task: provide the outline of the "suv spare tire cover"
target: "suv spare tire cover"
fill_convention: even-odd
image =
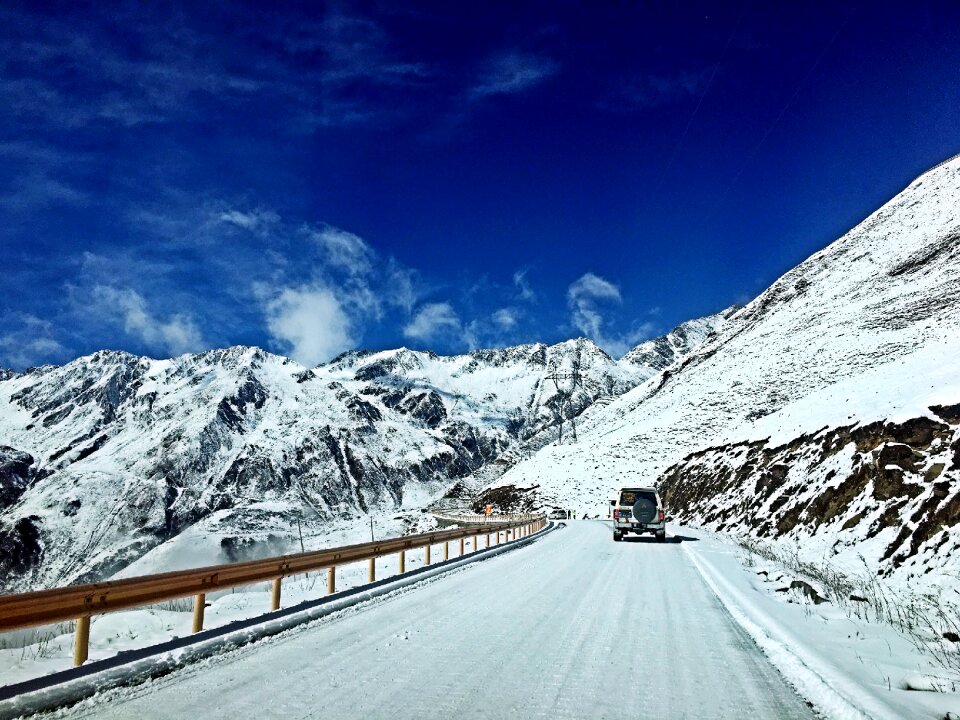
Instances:
[[[646,524],[653,522],[656,516],[657,508],[656,503],[652,498],[642,496],[638,498],[633,506],[633,517],[637,522]]]

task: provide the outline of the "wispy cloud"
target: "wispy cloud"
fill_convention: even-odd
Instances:
[[[517,310],[510,308],[500,308],[493,313],[491,318],[497,327],[504,331],[510,331],[516,327],[519,320]]]
[[[539,55],[515,50],[496,55],[488,59],[481,71],[476,82],[469,90],[469,96],[476,99],[498,95],[516,94],[527,90],[543,82],[559,72],[560,64],[546,55]]]
[[[0,367],[9,367],[20,369],[44,363],[64,360],[68,351],[61,342],[54,337],[55,329],[52,323],[27,313],[15,313],[7,312],[0,319],[0,324],[5,330],[0,336]]]
[[[20,176],[13,181],[12,186],[0,195],[0,203],[9,210],[26,211],[33,211],[39,208],[50,205],[85,205],[89,199],[88,194],[58,179],[43,171],[39,171]]]
[[[623,355],[631,346],[637,342],[642,333],[634,332],[624,336],[610,334],[607,328],[609,324],[603,314],[604,308],[623,304],[622,296],[618,287],[608,280],[589,271],[568,286],[567,296],[568,306],[571,313],[571,324],[579,331],[615,356]]]
[[[227,67],[218,53],[208,52],[213,42],[180,23],[176,17],[154,15],[140,7],[141,13],[133,17],[121,12],[112,14],[110,22],[94,22],[98,18],[58,17],[11,10],[4,11],[0,19],[17,33],[0,37],[0,52],[6,61],[0,87],[0,99],[11,114],[63,128],[77,128],[99,123],[127,127],[166,120],[191,112],[196,105],[189,100],[200,93],[223,100],[260,92],[267,83],[262,77],[242,74]],[[136,40],[128,45],[112,42],[103,32],[112,23],[123,23],[125,33],[134,33]],[[124,50],[136,45],[136,53]]]
[[[177,355],[187,352],[196,352],[206,347],[200,332],[194,320],[189,314],[181,313],[172,314],[165,320],[158,317],[148,309],[146,301],[135,289],[98,285],[93,290],[92,297],[95,304],[93,309],[97,316],[121,324],[127,334],[140,340],[148,346],[152,351]]]
[[[528,270],[517,270],[513,276],[513,283],[516,289],[519,301],[531,302],[536,300],[537,296],[530,284],[527,278]]]
[[[272,210],[260,208],[243,211],[234,208],[222,211],[217,215],[217,219],[221,222],[233,225],[254,233],[268,233],[279,221],[279,215]]]
[[[296,22],[291,32],[291,16],[279,13],[275,22],[259,14],[236,12],[230,18],[238,27],[228,36],[185,21],[182,12],[159,12],[141,4],[123,10],[79,15],[34,13],[28,10],[0,9],[0,23],[13,31],[0,35],[0,102],[10,116],[68,131],[92,126],[129,128],[196,117],[199,110],[212,104],[235,107],[252,101],[287,110],[287,129],[347,125],[395,114],[408,105],[397,91],[429,86],[436,73],[427,63],[399,56],[390,37],[375,20],[330,5],[321,21]],[[246,44],[252,35],[257,38],[255,51]],[[122,33],[128,42],[116,42],[113,33]]]
[[[699,72],[682,71],[671,75],[645,74],[624,79],[603,96],[599,102],[600,109],[619,111],[643,110],[658,107],[699,95],[707,85],[710,75],[709,71]]]
[[[430,303],[421,307],[415,316],[404,328],[404,335],[409,338],[422,341],[432,341],[449,338],[453,336],[459,337],[463,336],[463,325],[457,313],[449,303]]]
[[[304,125],[328,127],[359,124],[400,114],[409,106],[409,97],[401,94],[429,88],[436,76],[436,70],[424,62],[401,57],[391,46],[391,39],[379,23],[370,18],[348,12],[331,5],[321,23],[302,23],[293,34],[284,28],[282,44],[296,63],[306,58],[318,64],[304,76],[308,90],[297,89],[294,94],[304,105]]]
[[[370,274],[377,255],[372,248],[359,236],[332,226],[326,226],[319,230],[312,232],[312,237],[323,251],[325,261],[332,267],[354,276]]]

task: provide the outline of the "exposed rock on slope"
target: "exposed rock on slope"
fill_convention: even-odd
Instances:
[[[956,530],[960,522],[960,406],[930,408],[936,419],[924,416],[900,422],[880,422],[822,430],[774,447],[766,440],[744,441],[698,451],[667,470],[658,483],[665,501],[678,519],[729,531],[744,532],[763,538],[790,540],[810,545],[813,537],[825,553],[853,567],[866,544],[875,544],[883,574],[889,575],[902,566],[927,572],[942,566],[960,546]]]

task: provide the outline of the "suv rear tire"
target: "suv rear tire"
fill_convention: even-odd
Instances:
[[[659,532],[655,534],[656,538],[656,541],[659,543],[665,542],[665,532]]]
[[[614,531],[613,535],[613,539],[615,542],[619,542],[623,539],[623,534],[620,532]]]

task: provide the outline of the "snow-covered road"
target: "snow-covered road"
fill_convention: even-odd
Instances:
[[[808,718],[814,715],[732,618],[702,578],[680,543],[697,541],[673,535],[665,545],[646,538],[613,543],[608,525],[594,521],[575,521],[526,548],[482,562],[320,620],[286,636],[248,646],[199,663],[148,684],[96,697],[67,712],[70,716],[120,718],[406,718],[443,717],[480,718]]]

